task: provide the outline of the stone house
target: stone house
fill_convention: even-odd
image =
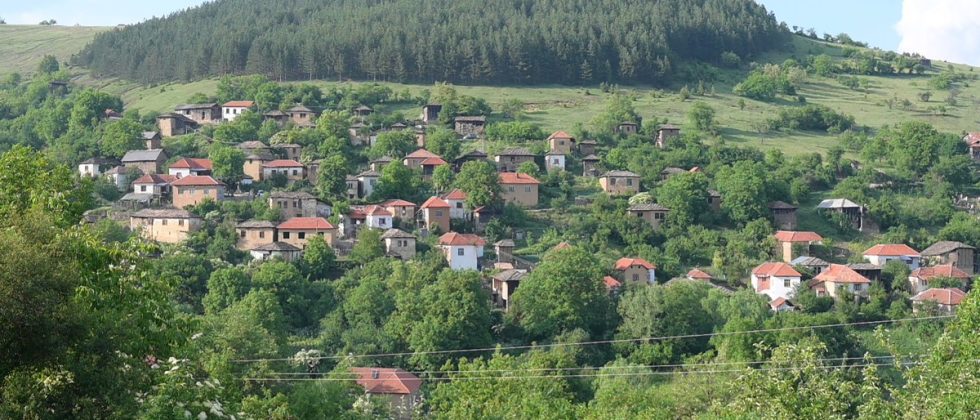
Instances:
[[[597,142],[594,140],[582,140],[577,143],[578,154],[582,156],[586,156],[594,154],[596,151]]]
[[[630,122],[621,122],[616,126],[615,131],[617,134],[626,135],[633,135],[638,133],[639,127],[638,123]]]
[[[529,175],[525,174],[510,172],[503,172],[498,175],[501,191],[500,198],[506,203],[512,203],[524,207],[537,207],[539,198],[539,181]]]
[[[134,193],[141,194],[149,194],[156,197],[167,196],[171,195],[171,184],[178,179],[170,175],[146,174],[135,180],[132,184]]]
[[[168,113],[157,116],[156,121],[161,137],[171,137],[193,133],[199,128],[199,124],[195,121],[182,115],[174,113]]]
[[[491,289],[495,302],[506,309],[509,308],[510,297],[518,287],[520,283],[527,275],[527,270],[519,269],[506,269],[493,275],[491,279]]]
[[[284,242],[288,243],[301,249],[305,249],[307,242],[314,236],[319,236],[323,237],[327,244],[332,247],[336,240],[337,230],[330,222],[321,217],[296,217],[285,221],[277,226],[278,236],[278,240]]]
[[[657,130],[656,146],[659,148],[665,148],[670,140],[671,139],[676,138],[680,136],[680,127],[670,124],[665,124]]]
[[[653,284],[656,282],[656,266],[653,264],[641,258],[621,258],[615,262],[614,270],[618,272],[619,279],[624,283],[630,282],[634,283]]]
[[[777,254],[782,257],[783,262],[789,263],[799,256],[809,256],[812,245],[821,243],[823,239],[819,234],[811,231],[777,231],[774,235],[777,244],[776,248]]]
[[[486,116],[457,116],[454,120],[454,130],[460,135],[465,136],[469,135],[482,136],[486,125]]]
[[[599,166],[600,158],[592,154],[590,154],[582,158],[583,176],[588,177],[594,177],[598,176],[600,171]]]
[[[215,201],[221,201],[224,197],[225,185],[210,176],[194,176],[192,175],[178,179],[171,183],[172,193],[172,200],[174,207],[181,208],[185,208],[192,205],[196,205],[207,199]]]
[[[634,195],[640,191],[640,176],[633,172],[617,170],[605,172],[598,180],[603,191],[612,195]]]
[[[932,303],[940,314],[954,314],[956,310],[966,296],[966,293],[959,289],[955,288],[933,288],[923,291],[910,298],[913,305],[913,313],[918,314],[926,303]]]
[[[450,232],[450,215],[451,209],[449,204],[438,197],[432,197],[425,201],[420,208],[424,228],[431,230],[438,228],[440,232]]]
[[[285,111],[291,121],[296,125],[302,127],[311,127],[315,126],[316,114],[314,111],[307,107],[302,105],[297,105]]]
[[[549,145],[549,150],[554,153],[563,155],[567,155],[571,153],[575,145],[575,138],[566,132],[564,131],[556,131],[547,138]]]
[[[381,175],[379,172],[372,170],[367,170],[357,175],[356,178],[358,180],[360,191],[360,195],[364,197],[369,197],[373,194],[374,190],[377,185]]]
[[[320,201],[310,193],[302,192],[273,191],[269,194],[268,203],[270,208],[276,208],[280,209],[283,220],[297,217],[330,217],[332,210],[330,206]]]
[[[774,222],[774,226],[778,229],[787,230],[794,230],[797,226],[797,207],[781,201],[775,201],[768,204],[771,216]]]
[[[412,226],[416,218],[416,205],[406,200],[395,199],[393,200],[389,200],[381,204],[381,206],[388,210],[392,214],[394,219],[400,222],[401,226]]]
[[[252,220],[247,220],[236,225],[236,229],[238,233],[238,239],[235,247],[240,250],[251,250],[266,245],[272,244],[276,239],[276,224],[270,221]]]
[[[399,229],[392,228],[387,230],[381,237],[384,242],[387,255],[408,261],[416,256],[416,240],[415,236]]]
[[[184,241],[193,233],[199,230],[203,224],[202,219],[185,210],[177,209],[144,209],[133,213],[130,217],[130,229],[144,239],[166,243],[178,243]]]
[[[442,104],[427,104],[422,107],[421,121],[422,119],[423,124],[427,124],[438,121],[439,115],[442,109]]]
[[[645,203],[632,205],[628,209],[629,216],[637,217],[643,220],[652,226],[655,230],[659,230],[664,223],[670,210],[656,203]]]
[[[179,114],[194,121],[199,124],[210,124],[220,122],[222,119],[221,115],[222,111],[220,106],[216,103],[207,103],[203,104],[186,104],[175,106],[175,113]]]
[[[419,149],[405,156],[403,160],[403,164],[410,169],[421,169],[423,162],[429,159],[433,158],[437,158],[441,159],[441,157],[427,150],[423,149]]]
[[[980,273],[980,267],[978,267],[976,249],[969,245],[960,242],[950,241],[940,241],[931,245],[921,252],[922,263],[927,266],[947,264],[951,264],[955,267],[969,274],[974,275]]]
[[[132,150],[127,152],[124,156],[121,161],[124,166],[128,168],[137,168],[145,174],[157,174],[161,173],[162,168],[168,157],[166,153],[163,149],[156,149],[152,150]]]
[[[509,148],[502,151],[495,156],[495,161],[497,164],[499,171],[506,172],[516,172],[520,165],[525,162],[534,162],[535,155],[525,148]]]
[[[550,172],[565,170],[566,164],[566,155],[556,152],[550,152],[545,155],[545,166],[547,171]]]
[[[302,250],[295,246],[285,242],[278,241],[255,247],[249,251],[252,258],[258,261],[263,261],[273,259],[278,259],[283,261],[290,262],[300,259],[302,256]]]

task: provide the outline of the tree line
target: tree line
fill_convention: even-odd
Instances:
[[[745,57],[780,46],[789,32],[765,8],[747,0],[595,0],[576,2],[549,0],[458,0],[366,2],[345,0],[216,1],[169,16],[102,33],[74,58],[74,63],[89,67],[101,76],[118,76],[142,82],[157,82],[227,74],[258,73],[280,80],[339,78],[427,82],[441,80],[462,83],[588,83],[604,81],[663,83],[681,74],[690,60],[719,62],[724,52]]]

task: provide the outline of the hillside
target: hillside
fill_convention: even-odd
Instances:
[[[747,59],[781,46],[789,32],[753,0],[595,0],[572,2],[557,0],[403,0],[382,2],[294,0],[221,0],[100,35],[78,55],[76,63],[91,68],[96,75],[120,77],[141,82],[192,80],[210,76],[241,73],[262,74],[280,80],[338,79],[343,78],[424,82],[441,81],[480,84],[511,84],[627,82],[660,84],[696,73],[693,61],[719,63],[723,53],[730,52]]]
[[[18,25],[0,25],[0,75],[16,72],[27,73],[36,70],[38,64],[45,55],[53,55],[61,62],[66,62],[94,38],[97,34],[107,29],[102,27],[60,26]]]

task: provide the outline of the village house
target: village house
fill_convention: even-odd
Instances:
[[[170,175],[146,174],[135,180],[132,184],[134,193],[141,194],[148,194],[156,197],[169,196],[171,192],[171,184],[178,179]]]
[[[621,282],[615,278],[607,275],[608,276],[604,276],[603,281],[604,286],[609,294],[612,295],[618,294],[618,293],[622,286]]]
[[[665,124],[657,130],[656,146],[659,148],[666,148],[668,143],[671,139],[676,138],[680,136],[680,127],[670,124]]]
[[[390,128],[390,131],[402,131],[408,128],[409,127],[405,124],[401,122],[397,122],[393,124],[392,124]]]
[[[519,269],[505,269],[493,275],[491,279],[491,290],[493,294],[494,302],[499,306],[503,307],[506,311],[509,307],[510,298],[518,287],[520,283],[527,275],[527,270]]]
[[[356,176],[351,175],[347,175],[345,179],[346,184],[347,198],[352,200],[361,198],[360,183]]]
[[[154,150],[132,150],[127,152],[124,156],[121,161],[124,166],[128,168],[137,168],[145,174],[156,174],[160,173],[163,165],[166,161],[168,157],[166,153],[163,149],[156,149]]]
[[[955,280],[959,282],[959,288],[965,290],[971,278],[970,274],[950,264],[942,265],[927,267],[921,267],[912,271],[908,277],[913,293],[919,293],[930,288],[929,282],[941,278]]]
[[[114,159],[99,157],[94,157],[81,162],[78,166],[79,175],[83,177],[100,177],[113,168],[119,165],[118,161]]]
[[[172,202],[175,207],[182,209],[192,205],[196,205],[207,199],[215,201],[221,201],[224,197],[225,185],[210,176],[195,176],[191,175],[176,180],[171,183],[172,193]]]
[[[158,149],[162,148],[162,138],[159,132],[155,131],[143,131],[141,134],[143,140],[145,144],[145,149],[149,150]]]
[[[192,175],[198,176],[211,175],[213,164],[210,159],[198,158],[181,158],[169,166],[168,171],[169,175],[180,178]]]
[[[477,235],[471,234],[462,234],[454,232],[447,232],[440,237],[438,242],[443,251],[452,270],[480,270],[479,260],[483,257],[485,241]]]
[[[970,132],[962,139],[966,144],[969,152],[969,156],[975,161],[980,161],[980,132]]]
[[[628,122],[621,122],[616,126],[615,131],[617,134],[626,135],[633,135],[638,133],[639,125],[636,123],[626,121]]]
[[[193,233],[199,230],[203,224],[202,219],[185,210],[177,209],[143,209],[132,214],[130,218],[130,230],[136,233],[141,237],[148,240],[166,243],[178,243],[184,241]]]
[[[354,122],[348,129],[348,135],[351,141],[352,145],[357,146],[367,144],[370,133],[370,128],[362,122]]]
[[[440,197],[450,205],[450,218],[453,219],[462,220],[469,219],[471,216],[466,204],[466,195],[461,189],[454,189],[442,197]]]
[[[254,110],[255,104],[253,101],[243,100],[238,101],[230,101],[223,104],[221,118],[225,121],[232,121],[247,110]]]
[[[931,245],[921,252],[922,263],[928,266],[946,264],[951,264],[957,268],[971,275],[980,273],[977,262],[975,248],[969,245],[960,242],[952,241],[940,241]]]
[[[501,189],[500,198],[506,203],[513,203],[519,206],[531,208],[538,205],[539,195],[539,181],[529,175],[525,174],[509,172],[499,173],[499,182]]]
[[[965,291],[955,288],[933,288],[922,291],[911,298],[913,309],[913,313],[917,314],[930,304],[934,305],[936,311],[940,314],[954,314],[966,295]]]
[[[721,194],[717,191],[712,189],[708,189],[708,202],[709,206],[712,210],[716,212],[721,210],[722,198]]]
[[[508,148],[498,153],[495,157],[495,161],[499,171],[506,172],[516,172],[520,165],[525,162],[534,162],[535,155],[525,148]]]
[[[440,157],[431,157],[424,160],[419,164],[422,170],[422,175],[423,179],[427,180],[431,180],[432,176],[434,173],[436,167],[449,164]]]
[[[486,116],[457,116],[454,120],[454,129],[457,134],[464,136],[470,135],[477,136],[482,136],[486,125]]]
[[[315,126],[316,113],[312,110],[302,105],[297,105],[285,111],[291,121],[296,125],[300,127],[311,127]]]
[[[290,119],[289,115],[279,110],[271,110],[273,111],[266,112],[262,114],[263,122],[268,121],[272,121],[276,123],[280,127],[284,126]]]
[[[129,181],[133,175],[132,172],[137,171],[137,170],[120,165],[108,170],[104,175],[111,180],[118,190],[125,191],[129,185]]]
[[[698,268],[692,268],[685,276],[686,278],[693,281],[710,281],[714,278],[710,274]]]
[[[268,163],[272,161],[273,157],[264,149],[263,149],[246,152],[245,161],[243,165],[243,171],[244,175],[256,181],[262,180],[263,172],[263,167]]]
[[[274,259],[290,262],[300,259],[302,256],[302,250],[289,243],[277,241],[255,247],[249,251],[253,259],[259,261]]]
[[[221,107],[215,103],[207,103],[203,104],[186,104],[175,106],[175,113],[179,114],[194,121],[199,124],[211,124],[221,121]]]
[[[846,264],[848,268],[852,269],[859,274],[872,281],[872,282],[881,280],[882,267],[870,263],[864,262],[866,263],[852,263]]]
[[[403,163],[407,168],[412,169],[421,169],[422,163],[428,159],[433,158],[442,158],[437,155],[424,149],[419,149],[405,156]]]
[[[172,113],[161,114],[156,118],[157,126],[162,137],[171,137],[193,133],[199,128],[199,124],[193,120],[180,114]]]
[[[277,226],[278,236],[278,240],[284,242],[288,243],[300,249],[305,249],[308,240],[314,236],[319,236],[323,237],[326,243],[332,247],[336,239],[337,229],[332,224],[322,217],[296,217],[285,221]]]
[[[438,229],[439,232],[450,232],[450,205],[443,200],[437,197],[432,197],[425,201],[420,208],[422,216],[423,225],[425,229],[433,230]]]
[[[373,193],[377,185],[381,175],[379,172],[372,170],[367,170],[355,176],[359,184],[360,195],[364,197],[370,197]]]
[[[386,230],[392,228],[393,224],[393,214],[380,205],[370,205],[363,208],[362,212],[365,214],[365,225],[370,228],[379,229],[384,229]]]
[[[661,171],[659,175],[659,179],[661,182],[667,180],[674,175],[685,174],[690,172],[681,168],[673,167],[667,167]]]
[[[367,117],[371,115],[374,111],[372,108],[365,105],[360,105],[353,110],[353,115],[361,118],[362,119]]]
[[[404,200],[395,199],[389,200],[380,205],[393,214],[394,219],[398,221],[403,226],[412,226],[416,218],[416,206],[414,203]]]
[[[381,157],[370,161],[369,166],[370,170],[380,173],[387,165],[394,161],[393,157],[387,156],[383,156]]]
[[[643,220],[653,227],[654,230],[659,230],[665,222],[669,209],[658,204],[653,203],[632,204],[627,210],[630,216],[637,217]]]
[[[773,312],[784,312],[795,311],[796,307],[788,300],[784,298],[778,298],[770,302],[770,307]]]
[[[304,165],[298,161],[287,159],[277,159],[265,163],[262,167],[262,175],[261,180],[266,180],[278,175],[284,176],[289,182],[299,181],[303,180],[305,176],[304,171]]]
[[[380,399],[387,402],[389,411],[392,418],[400,420],[407,420],[412,418],[416,406],[419,402],[421,397],[420,387],[422,382],[417,376],[400,369],[369,367],[354,367],[349,370],[356,376],[356,383],[363,388],[366,394]]]
[[[883,266],[890,261],[899,261],[908,266],[912,270],[919,268],[921,256],[919,252],[904,244],[879,244],[870,248],[863,253],[864,259],[870,263],[879,266]]]
[[[847,266],[838,264],[830,264],[830,266],[823,272],[814,277],[809,286],[819,296],[828,296],[836,299],[840,297],[842,291],[847,291],[857,297],[867,297],[869,290],[871,281]]]
[[[280,209],[282,219],[289,219],[295,217],[329,217],[333,211],[330,206],[320,201],[310,193],[302,192],[273,191],[269,194],[268,203],[270,208],[276,208]]]
[[[556,131],[547,138],[549,145],[550,151],[557,154],[566,155],[571,153],[575,145],[575,138],[566,132],[564,131]]]
[[[496,253],[498,263],[507,263],[514,264],[514,257],[513,252],[516,246],[515,242],[511,239],[504,239],[494,243],[495,255]]]
[[[600,171],[599,166],[600,158],[599,158],[593,154],[590,154],[582,158],[583,176],[586,177],[594,177],[598,176]]]
[[[416,240],[415,236],[399,229],[392,228],[385,231],[381,237],[385,245],[386,255],[401,259],[406,261],[415,257],[416,253]]]
[[[810,256],[800,256],[790,261],[790,265],[804,269],[815,275],[821,273],[829,267],[829,263],[819,258]]]
[[[577,142],[578,155],[583,156],[593,155],[596,151],[597,142],[594,140],[582,140]]]
[[[238,144],[237,143],[237,147],[242,150],[245,154],[258,153],[270,153],[270,146],[260,141],[254,140],[250,141],[245,141]]]
[[[269,146],[269,150],[275,155],[284,159],[291,160],[299,160],[301,156],[302,146],[298,144],[273,144]]]
[[[774,227],[778,229],[787,230],[793,230],[797,228],[797,207],[781,201],[775,201],[768,204],[771,216],[774,222]]]
[[[800,256],[807,256],[810,254],[812,245],[822,243],[823,238],[818,234],[811,231],[785,231],[779,230],[774,235],[777,248],[777,254],[782,256],[782,260],[788,263]]]
[[[473,150],[462,155],[457,158],[453,162],[453,168],[454,172],[459,172],[464,164],[471,161],[488,161],[488,155],[484,152],[480,150]]]
[[[236,225],[236,229],[238,233],[238,239],[236,243],[236,248],[240,250],[251,250],[261,246],[272,244],[276,238],[276,224],[270,221],[252,220],[247,220]]]
[[[603,191],[612,195],[633,195],[639,192],[640,188],[640,178],[638,174],[628,171],[614,170],[604,173],[598,180]]]
[[[782,262],[766,262],[753,269],[751,273],[751,284],[756,293],[766,295],[770,301],[772,301],[780,298],[789,299],[793,296],[802,279],[802,275],[789,264]]]
[[[545,163],[546,169],[549,173],[551,172],[565,170],[566,164],[566,155],[556,152],[550,152],[545,155]]]
[[[656,284],[656,266],[653,264],[641,258],[621,258],[615,262],[614,268],[618,273],[619,279],[624,283]]]
[[[423,124],[427,124],[438,121],[439,115],[442,109],[442,104],[427,104],[422,107],[421,121],[422,119]]]
[[[865,211],[863,206],[857,204],[847,199],[827,199],[822,201],[818,204],[817,209],[823,212],[830,214],[836,213],[841,214],[848,220],[853,228],[861,231],[864,227],[864,215]]]

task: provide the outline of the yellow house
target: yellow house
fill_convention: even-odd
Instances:
[[[236,227],[239,235],[236,247],[241,250],[252,250],[264,245],[267,245],[275,242],[276,230],[276,224],[268,221],[252,220],[239,223]]]
[[[548,137],[549,146],[551,152],[567,155],[571,153],[575,143],[575,139],[571,135],[564,131],[557,131]]]
[[[615,170],[613,171],[608,171],[599,178],[599,182],[602,189],[607,193],[613,195],[632,195],[638,193],[640,189],[640,179],[639,175],[632,172],[626,171]]]
[[[185,210],[179,209],[143,209],[131,215],[130,220],[130,229],[145,239],[167,243],[178,243],[187,239],[190,234],[200,229],[202,225],[202,219]]]
[[[315,235],[322,236],[328,245],[332,247],[336,239],[337,229],[330,222],[323,218],[319,217],[297,217],[288,220],[282,223],[277,226],[279,241],[287,243],[300,249],[304,249],[309,239]]]
[[[431,197],[420,207],[424,224],[424,227],[431,230],[438,227],[441,232],[450,232],[450,213],[451,207],[447,202],[437,197]]]
[[[505,172],[499,174],[499,183],[501,187],[501,199],[506,203],[513,203],[520,206],[527,207],[537,207],[539,199],[539,181],[529,175],[519,173]]]
[[[171,183],[173,206],[182,209],[189,206],[198,204],[206,199],[210,199],[214,201],[219,201],[223,199],[224,193],[224,185],[210,176],[197,176],[191,175],[179,179]]]
[[[653,203],[646,204],[639,204],[633,205],[628,208],[628,213],[632,216],[640,218],[652,226],[655,230],[659,230],[665,221],[670,210],[660,205]]]

